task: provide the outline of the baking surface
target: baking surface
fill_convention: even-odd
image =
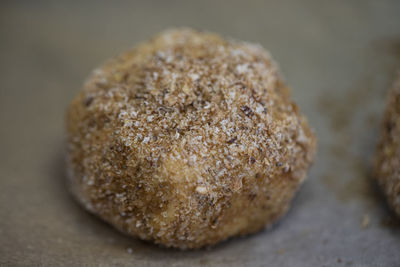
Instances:
[[[370,163],[377,140],[386,92],[400,66],[400,1],[270,1],[208,1],[157,1],[127,2],[96,1],[81,3],[77,1],[62,2],[4,1],[0,4],[0,170],[0,265],[25,266],[201,266],[400,266],[400,223],[388,209],[371,178]],[[308,118],[319,139],[317,158],[306,182],[294,200],[290,212],[273,228],[245,238],[236,238],[208,250],[185,252],[162,248],[124,236],[84,210],[74,201],[66,190],[63,161],[63,123],[65,107],[72,99],[91,70],[108,58],[168,27],[188,26],[262,44],[279,63],[287,82],[292,88],[293,97]]]

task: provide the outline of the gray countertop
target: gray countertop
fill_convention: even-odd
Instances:
[[[387,207],[371,178],[370,163],[377,140],[385,96],[400,63],[400,1],[238,1],[207,1],[94,1],[90,2],[70,1],[61,2],[5,1],[0,4],[0,265],[27,266],[197,266],[400,266],[400,224]],[[208,250],[185,252],[160,248],[125,236],[83,210],[70,196],[64,184],[63,147],[63,119],[65,107],[78,91],[84,79],[93,68],[112,56],[164,29],[173,26],[187,26],[216,32],[223,35],[259,43],[269,50],[279,64],[288,84],[292,87],[293,97],[307,116],[319,139],[318,155],[308,179],[293,202],[290,212],[272,229],[244,238],[236,238]]]

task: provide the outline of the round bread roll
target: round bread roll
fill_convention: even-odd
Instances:
[[[95,70],[78,95],[69,106],[66,121],[67,126],[69,179],[73,193],[84,207],[127,234],[165,246],[183,249],[196,248],[214,244],[233,236],[253,233],[277,221],[288,209],[291,200],[305,177],[314,155],[316,140],[306,121],[290,98],[290,92],[283,82],[274,63],[267,52],[260,46],[243,42],[223,39],[217,35],[185,29],[165,31],[147,42],[107,62],[104,66]]]
[[[376,178],[388,200],[389,203],[396,213],[400,216],[400,77],[399,77],[390,91],[388,97],[386,109],[384,116],[381,140],[377,152],[375,164]]]

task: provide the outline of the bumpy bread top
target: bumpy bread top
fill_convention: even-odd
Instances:
[[[70,160],[76,174],[82,175],[83,194],[93,201],[86,204],[88,208],[118,221],[126,219],[128,229],[132,223],[139,229],[130,231],[141,233],[140,227],[150,227],[149,232],[157,231],[161,237],[174,216],[191,216],[190,219],[182,219],[182,232],[176,231],[171,233],[178,236],[190,233],[183,226],[197,220],[206,227],[216,223],[212,218],[200,219],[197,208],[189,206],[172,205],[171,201],[182,203],[191,203],[191,196],[207,196],[203,202],[216,214],[221,211],[228,202],[227,196],[244,189],[248,185],[260,184],[260,189],[246,188],[250,195],[253,189],[267,191],[268,178],[284,187],[290,184],[296,185],[303,180],[315,150],[315,138],[297,107],[290,99],[289,90],[282,82],[277,69],[267,52],[258,45],[223,39],[217,35],[184,29],[166,31],[153,39],[110,61],[95,71],[68,110],[67,126],[70,150]],[[119,212],[109,205],[120,202]],[[159,222],[158,229],[153,229],[150,221]],[[246,179],[256,179],[247,184]],[[180,210],[170,210],[178,206]],[[166,202],[170,203],[167,210]]]

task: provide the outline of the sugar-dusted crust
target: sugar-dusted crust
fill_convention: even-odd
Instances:
[[[166,246],[184,249],[201,247],[214,244],[233,236],[255,232],[274,222],[287,211],[291,199],[305,177],[314,155],[316,140],[305,119],[291,100],[289,91],[280,77],[276,66],[266,51],[259,46],[243,42],[223,39],[217,35],[185,29],[167,31],[110,61],[94,72],[67,111],[68,163],[72,191],[85,207],[124,232]]]
[[[384,116],[382,131],[381,140],[378,146],[375,162],[375,167],[376,177],[384,192],[387,198],[389,203],[397,214],[400,216],[400,75],[390,91],[388,96],[386,110]]]

